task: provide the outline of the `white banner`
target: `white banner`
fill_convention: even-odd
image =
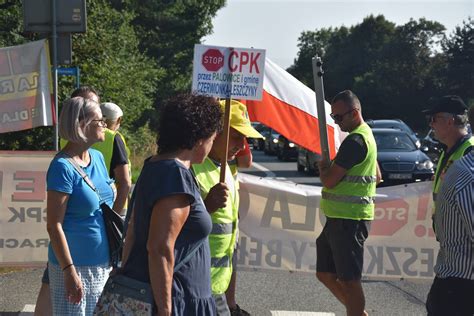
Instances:
[[[318,210],[322,188],[261,178],[239,173],[240,185],[240,250],[238,254],[239,267],[254,269],[264,269],[314,272],[316,260],[315,240],[320,233],[325,221],[324,215]],[[377,189],[375,217],[366,246],[364,271],[366,276],[376,278],[433,278],[434,274],[433,269],[438,249],[431,226],[431,182],[425,182]],[[16,152],[0,152],[0,187],[1,195],[0,218],[0,265],[35,265],[47,260],[48,235],[46,231],[46,196],[45,187],[46,171],[53,156],[54,152],[32,152],[27,154]]]
[[[194,52],[192,86],[192,91],[199,94],[223,98],[233,98],[243,100],[261,100],[262,96],[265,59],[265,50],[257,49],[235,48],[201,45],[195,45]]]
[[[11,47],[0,48],[0,133],[24,130],[40,126],[48,126],[53,125],[53,105],[51,101],[51,82],[50,63],[48,50],[48,46],[46,40],[41,40],[22,45]]]

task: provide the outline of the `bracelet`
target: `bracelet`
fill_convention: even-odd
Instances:
[[[63,271],[64,271],[75,264],[72,263],[70,264],[65,266],[62,270]]]

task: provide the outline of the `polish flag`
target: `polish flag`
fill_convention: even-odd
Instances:
[[[245,100],[251,121],[258,121],[273,129],[291,141],[313,152],[321,154],[321,147],[319,131],[319,122],[317,113],[315,92],[266,57],[264,75],[263,90],[263,96],[261,101],[249,100]],[[346,134],[341,131],[329,114],[331,111],[330,104],[325,101],[325,107],[330,158],[334,158],[341,143]]]

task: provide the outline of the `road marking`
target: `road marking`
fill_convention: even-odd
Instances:
[[[35,310],[35,304],[26,304],[22,310],[21,312],[23,313],[24,312],[34,312]]]
[[[334,313],[320,312],[312,312],[294,311],[271,311],[271,315],[274,316],[335,316],[335,314]]]
[[[252,165],[252,167],[256,167],[255,168],[266,173],[266,177],[275,177],[276,175],[276,174],[263,166],[255,162],[253,162]]]

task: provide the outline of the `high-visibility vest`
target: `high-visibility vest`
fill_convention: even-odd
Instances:
[[[226,207],[217,210],[211,214],[213,226],[209,238],[211,258],[211,285],[213,294],[223,294],[229,286],[232,274],[232,257],[235,246],[238,228],[238,216],[239,198],[231,171],[226,164],[226,182],[230,188],[230,200]],[[215,165],[211,159],[207,158],[202,164],[193,164],[192,167],[193,172],[199,184],[202,198],[205,199],[211,188],[220,182],[220,168]]]
[[[445,157],[445,151],[442,151],[439,158],[438,163],[435,174],[433,186],[433,200],[436,201],[436,196],[441,186],[443,179],[442,175],[445,174],[453,162],[463,157],[467,149],[474,146],[474,137],[471,137],[465,141],[448,157],[446,157],[447,161],[443,166],[442,171],[440,168]],[[433,214],[435,211],[435,207],[433,207]]]
[[[340,218],[358,220],[372,220],[374,217],[374,199],[376,192],[376,164],[377,150],[376,143],[370,128],[365,122],[351,132],[350,134],[360,134],[362,137],[367,147],[367,152],[366,156],[362,162],[350,168],[341,180],[335,187],[330,189],[325,187],[322,190],[322,196],[320,206],[326,216],[333,218]]]

